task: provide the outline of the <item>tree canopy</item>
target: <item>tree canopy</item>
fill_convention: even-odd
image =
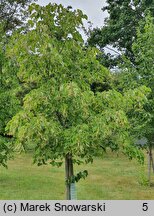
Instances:
[[[1,0],[0,3],[0,22],[3,23],[4,32],[8,32],[13,30],[17,27],[21,26],[25,21],[26,17],[27,6],[34,1],[32,0]]]
[[[130,59],[133,64],[134,62],[134,56],[132,48],[132,45],[136,38],[137,34],[136,28],[137,29],[141,21],[145,22],[145,17],[150,10],[151,15],[154,16],[154,0],[141,0],[143,1],[137,0],[124,0],[126,1],[118,0],[115,1],[109,0],[106,1],[107,5],[101,10],[108,12],[109,16],[105,20],[105,25],[101,28],[95,28],[90,32],[90,36],[88,40],[89,45],[98,46],[102,51],[102,55],[100,55],[100,61],[105,65],[110,68],[116,66],[121,59],[120,56],[124,53],[126,57]],[[110,45],[120,54],[114,56],[109,53],[104,54],[104,49],[106,45]]]
[[[145,125],[144,132],[144,136],[148,139],[148,143],[149,145],[153,145],[154,131],[154,66],[153,62],[154,50],[154,20],[151,16],[147,16],[146,18],[146,22],[144,28],[142,31],[138,29],[137,35],[137,39],[132,48],[135,56],[135,62],[137,66],[136,69],[136,74],[138,75],[139,79],[139,83],[140,85],[144,83],[147,86],[151,88],[151,93],[149,96],[148,104],[145,108],[149,114],[147,124]]]
[[[138,131],[137,137],[142,139],[146,139],[147,143],[144,147],[148,147],[149,159],[149,184],[150,182],[150,176],[151,164],[154,171],[154,164],[152,154],[152,150],[154,143],[153,144],[154,132],[154,76],[154,66],[153,62],[154,50],[154,21],[152,16],[147,15],[145,19],[145,25],[141,24],[140,28],[137,29],[137,37],[135,41],[132,46],[132,50],[134,57],[134,64],[129,60],[125,59],[123,64],[119,72],[115,74],[114,86],[118,91],[122,92],[128,89],[133,88],[137,88],[143,84],[150,88],[151,91],[148,97],[147,103],[145,103],[144,107],[144,111],[142,115],[138,115],[138,119],[137,121],[139,126]],[[135,131],[133,129],[133,134]]]
[[[34,4],[29,7],[30,16],[28,24],[30,29],[26,33],[19,29],[12,35],[9,43],[6,48],[6,56],[16,67],[16,77],[13,82],[17,79],[20,85],[15,85],[14,91],[16,98],[20,100],[20,105],[14,116],[9,122],[6,129],[7,135],[14,137],[14,145],[26,149],[31,144],[34,149],[34,162],[40,165],[48,163],[59,166],[63,163],[65,158],[66,168],[67,184],[70,186],[71,181],[78,181],[81,177],[85,177],[87,171],[75,176],[73,173],[73,163],[92,162],[95,155],[102,155],[108,147],[113,150],[120,150],[131,158],[136,157],[139,161],[143,161],[143,156],[136,146],[134,146],[133,138],[130,137],[130,133],[131,123],[128,117],[130,112],[135,108],[136,113],[142,112],[144,103],[146,102],[149,89],[144,86],[131,90],[129,90],[122,94],[113,89],[104,89],[94,88],[94,84],[97,86],[105,84],[107,80],[111,80],[111,74],[105,67],[100,64],[96,57],[99,52],[97,48],[86,47],[78,30],[83,27],[82,20],[88,18],[79,10],[73,10],[69,7],[65,9],[62,5],[50,4],[44,7]],[[20,92],[24,87],[24,94]]]

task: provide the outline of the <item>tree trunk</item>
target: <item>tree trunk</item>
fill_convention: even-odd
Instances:
[[[148,151],[148,180],[150,184],[151,172],[151,161],[150,156]]]
[[[69,180],[74,176],[73,167],[72,155],[68,153],[65,157],[65,166],[66,182],[66,200],[71,200],[71,182]]]
[[[149,145],[148,158],[148,177],[149,183],[150,185],[151,177],[151,166],[153,161],[152,154],[152,145]]]
[[[151,149],[151,163],[153,172],[154,174],[154,164],[152,151],[152,146]]]

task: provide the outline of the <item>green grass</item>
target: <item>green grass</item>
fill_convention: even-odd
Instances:
[[[113,154],[110,154],[101,159],[96,158],[93,164],[77,166],[75,166],[75,172],[78,172],[87,169],[89,173],[88,177],[84,180],[77,183],[77,195],[78,199],[89,200],[89,199],[94,200],[122,200],[140,199],[145,200],[154,199],[154,174],[152,174],[152,180],[153,184],[151,187],[147,186],[141,186],[139,183],[141,177],[141,167],[135,160],[129,161],[126,157],[122,156],[117,157]],[[50,200],[65,199],[65,190],[64,179],[65,181],[64,166],[58,168],[50,166],[44,166],[38,167],[32,164],[32,158],[30,154],[24,155],[17,155],[15,159],[8,162],[8,170],[0,166],[0,200],[16,200],[14,199],[22,200]],[[146,175],[146,168],[147,164],[145,162],[144,168],[144,175]]]

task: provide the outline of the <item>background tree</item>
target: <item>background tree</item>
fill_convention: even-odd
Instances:
[[[125,55],[133,64],[135,63],[134,54],[132,49],[132,45],[136,38],[136,34],[137,34],[136,30],[139,25],[139,21],[145,21],[145,17],[148,11],[150,11],[152,16],[154,16],[154,0],[124,0],[126,1],[120,0],[113,1],[111,0],[106,0],[107,6],[103,7],[102,11],[107,11],[109,15],[105,20],[105,25],[101,28],[95,28],[90,32],[90,36],[88,40],[88,44],[92,46],[98,46],[102,53],[99,58],[103,65],[111,68],[117,65],[121,59],[121,53]],[[107,45],[111,45],[116,51],[115,55],[111,53],[110,49],[107,54],[104,53],[104,49]]]
[[[154,27],[153,18],[148,15],[145,21],[145,26],[141,22],[142,28],[138,28],[136,41],[132,44],[132,49],[134,57],[134,64],[131,63],[131,61],[125,58],[123,59],[125,63],[119,67],[119,72],[114,74],[114,80],[113,78],[114,87],[117,91],[124,92],[130,89],[138,88],[140,86],[144,84],[151,89],[151,93],[149,94],[147,103],[145,104],[144,109],[145,110],[142,114],[138,115],[137,122],[137,127],[132,126],[133,130],[132,132],[138,139],[145,138],[147,139],[149,161],[148,166],[148,178],[150,183],[151,166],[154,168],[152,153],[154,130],[153,131],[154,123],[154,67],[153,63],[154,47]]]
[[[0,31],[0,39],[1,37],[0,46],[0,114],[0,164],[6,167],[6,163],[8,159],[11,155],[12,149],[10,144],[10,140],[13,136],[8,136],[5,132],[5,128],[7,123],[12,117],[15,113],[19,106],[19,103],[15,95],[15,85],[17,88],[17,80],[15,79],[16,75],[16,69],[15,65],[13,61],[9,61],[7,57],[5,56],[6,36],[3,30],[2,22],[0,25],[1,30]]]
[[[133,45],[132,49],[135,57],[135,64],[137,65],[136,72],[139,78],[138,83],[142,85],[143,83],[147,86],[151,88],[151,93],[149,97],[149,101],[146,107],[145,108],[147,112],[148,114],[149,112],[147,123],[144,128],[144,135],[147,139],[148,140],[149,154],[149,172],[148,177],[149,175],[149,182],[150,180],[151,164],[154,172],[154,164],[152,154],[152,148],[154,145],[154,61],[153,63],[154,57],[154,20],[149,14],[146,18],[146,22],[143,30],[142,31],[138,29],[137,35],[137,39]]]
[[[22,99],[22,96],[25,90],[22,83],[20,83],[16,75],[18,67],[13,60],[8,59],[5,54],[6,47],[9,42],[12,32],[18,28],[26,24],[26,20],[28,13],[27,12],[28,5],[33,1],[27,0],[22,1],[18,0],[1,0],[0,3],[0,114],[0,165],[6,166],[7,159],[10,157],[12,150],[10,140],[13,136],[8,136],[5,132],[5,127],[7,123],[12,117],[19,108],[20,103]]]
[[[102,155],[108,147],[114,150],[121,150],[131,158],[136,157],[142,162],[143,156],[133,143],[129,136],[129,129],[130,125],[125,112],[126,108],[131,110],[135,105],[140,111],[146,100],[146,96],[143,92],[147,94],[149,90],[143,86],[135,90],[136,94],[135,100],[130,98],[133,92],[127,92],[123,95],[113,90],[104,90],[97,88],[100,83],[102,87],[104,82],[110,78],[110,72],[98,62],[95,57],[99,51],[94,48],[86,47],[80,34],[78,29],[82,27],[82,19],[87,17],[79,10],[73,11],[70,7],[65,9],[62,5],[50,4],[44,7],[34,4],[30,6],[31,17],[29,24],[32,30],[24,34],[18,30],[14,35],[7,48],[7,57],[15,61],[18,66],[17,78],[29,88],[29,92],[26,93],[20,110],[12,119],[8,124],[6,129],[8,135],[14,136],[16,145],[26,149],[28,145],[34,144],[34,162],[40,165],[48,163],[59,166],[65,161],[67,193],[67,199],[71,199],[71,194],[70,189],[72,184],[81,178],[85,178],[87,174],[86,170],[75,175],[74,176],[73,163],[92,162],[95,155]],[[127,103],[129,97],[132,103]]]
[[[3,23],[4,32],[9,32],[22,25],[25,23],[27,16],[26,12],[27,10],[28,4],[29,6],[31,2],[34,2],[34,0],[0,0],[0,22]]]

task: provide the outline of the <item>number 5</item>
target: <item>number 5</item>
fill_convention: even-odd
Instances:
[[[143,211],[147,211],[148,209],[148,203],[143,203],[142,211],[143,209]]]

